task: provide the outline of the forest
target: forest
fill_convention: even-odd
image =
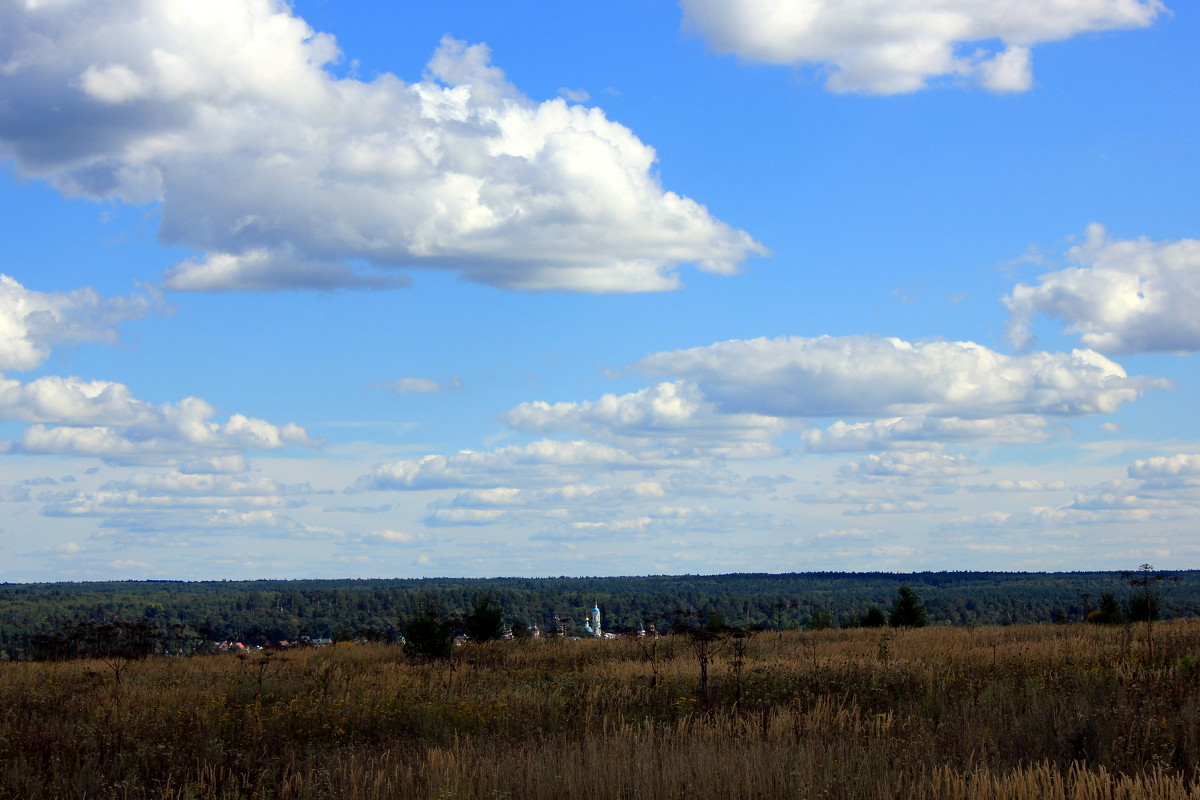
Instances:
[[[566,635],[583,635],[584,615],[596,604],[602,609],[607,632],[632,632],[640,625],[726,625],[773,630],[856,627],[872,608],[888,610],[901,586],[909,586],[922,598],[931,625],[965,626],[1078,622],[1097,610],[1106,594],[1124,615],[1136,590],[1130,583],[1140,573],[1134,572],[1005,573],[965,572],[745,574],[620,577],[546,578],[208,581],[204,582],[146,581],[32,584],[0,584],[0,660],[28,658],[33,637],[49,638],[74,626],[113,623],[142,626],[167,639],[198,641],[238,640],[248,645],[309,639],[395,641],[419,606],[433,604],[451,619],[464,617],[482,597],[490,597],[500,606],[506,626],[549,628],[562,619]],[[1154,573],[1165,579],[1156,616],[1163,619],[1200,616],[1200,583],[1196,572]]]

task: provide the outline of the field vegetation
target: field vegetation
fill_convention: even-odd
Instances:
[[[660,639],[498,641],[455,647],[449,659],[417,659],[395,644],[354,644],[242,655],[0,663],[0,798],[509,798],[516,800],[819,798],[932,798],[1054,800],[1200,798],[1200,620],[1178,620],[1156,623],[1154,657],[1147,651],[1143,625],[1063,625],[827,630],[668,636]],[[705,657],[706,685],[700,686],[700,653]]]

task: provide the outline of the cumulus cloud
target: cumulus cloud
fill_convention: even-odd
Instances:
[[[217,411],[202,399],[193,397],[174,403],[156,405],[135,399],[123,384],[101,381],[84,381],[77,378],[43,377],[27,384],[0,379],[0,418],[48,423],[32,425],[17,440],[0,443],[5,453],[56,454],[98,457],[113,463],[188,462],[195,471],[230,471],[239,464],[238,457],[245,450],[272,450],[288,446],[311,447],[318,445],[301,426],[290,423],[280,425],[234,413],[224,422],[213,421]]]
[[[876,488],[866,489],[855,487],[842,487],[834,489],[826,489],[816,492],[798,494],[793,499],[799,502],[811,504],[871,504],[894,503],[904,501],[916,501],[918,497],[912,494],[900,494],[890,490]]]
[[[270,538],[330,540],[343,538],[345,533],[337,529],[307,524],[274,510],[260,509],[245,511],[223,509],[208,516],[196,528],[206,531],[228,529],[250,532]]]
[[[1010,337],[1018,347],[1028,347],[1034,342],[1029,328],[1037,315],[1059,319],[1089,347],[1113,353],[1158,352],[1194,352],[1200,349],[1200,319],[1194,311],[1200,306],[1200,240],[1191,239],[1163,242],[1112,239],[1101,225],[1094,224],[1088,227],[1085,242],[1068,250],[1067,257],[1075,266],[1041,275],[1036,285],[1018,284],[1004,300],[1011,314]]]
[[[708,507],[658,506],[636,516],[628,515],[615,515],[602,519],[577,519],[555,525],[532,536],[532,540],[564,541],[602,539],[644,538],[656,535],[661,536],[686,532],[726,533],[750,530],[761,532],[778,525],[769,514],[724,511]]]
[[[179,471],[183,473],[196,474],[233,474],[247,471],[249,467],[247,460],[241,453],[196,459],[179,465]]]
[[[1066,488],[1065,482],[1060,480],[1047,482],[1029,479],[1021,480],[1004,479],[987,484],[979,484],[966,487],[973,492],[1037,492],[1060,491]]]
[[[343,532],[302,522],[283,512],[302,506],[314,490],[307,484],[285,484],[263,477],[189,474],[177,471],[136,473],[123,480],[108,481],[94,491],[68,491],[41,496],[43,516],[101,519],[101,529],[141,541],[150,540],[165,544],[180,543],[179,535],[204,535],[231,530],[242,531],[262,536],[306,539],[339,537]]]
[[[765,457],[781,454],[781,450],[770,441],[782,433],[786,426],[785,420],[757,414],[721,414],[693,385],[680,381],[663,383],[626,395],[606,394],[596,401],[549,403],[539,401],[522,404],[500,416],[500,420],[516,430],[545,435],[570,432],[596,439],[615,441],[625,447],[641,449],[668,449],[673,456]]]
[[[94,492],[69,492],[50,498],[41,511],[48,516],[91,517],[110,517],[148,512],[177,511],[244,512],[291,507],[297,504],[294,496],[311,494],[312,490],[308,485],[284,485],[269,479],[218,475],[192,475],[174,471],[162,473],[138,473],[125,480],[107,482]]]
[[[867,516],[880,515],[925,513],[940,510],[923,501],[908,501],[894,502],[867,503],[847,510],[842,513],[847,516]]]
[[[989,511],[978,515],[951,518],[943,527],[947,529],[984,528],[999,530],[1026,530],[1057,531],[1072,525],[1097,525],[1184,521],[1200,518],[1200,455],[1185,453],[1134,461],[1127,469],[1127,477],[1110,480],[1081,489],[1067,502],[1052,506],[1047,505]],[[975,491],[1025,492],[1055,491],[1066,488],[1062,481],[1044,483],[1033,480],[995,482],[989,486],[971,487]]]
[[[478,509],[440,508],[432,511],[424,520],[425,524],[430,527],[488,526],[512,520],[514,516],[511,512],[495,509]]]
[[[812,537],[819,540],[823,539],[867,541],[875,540],[885,533],[882,529],[867,529],[854,527],[856,528],[827,529],[819,532]]]
[[[454,508],[481,509],[538,508],[579,505],[624,505],[629,503],[664,499],[668,493],[667,487],[660,481],[642,481],[626,486],[607,486],[584,484],[573,484],[542,489],[524,489],[509,487],[469,490],[458,492],[447,504]]]
[[[450,456],[432,454],[415,461],[406,460],[381,464],[357,481],[354,488],[358,490],[409,490],[509,486],[514,480],[557,483],[598,471],[648,469],[669,465],[645,460],[618,448],[602,444],[583,441],[564,442],[552,440],[541,440],[527,445],[515,445],[484,452],[465,450]]]
[[[869,455],[859,461],[841,467],[837,474],[843,479],[872,480],[883,478],[899,478],[911,482],[945,481],[950,479],[978,474],[982,471],[981,467],[963,454],[950,455],[939,452],[924,451],[902,452]]]
[[[166,306],[158,295],[151,290],[125,297],[104,298],[88,287],[68,292],[44,293],[28,289],[12,277],[0,274],[0,370],[30,370],[43,363],[50,353],[53,346],[89,342],[111,343],[117,341],[116,324],[165,310]]]
[[[655,177],[655,151],[601,111],[556,98],[537,103],[521,94],[491,62],[488,47],[443,39],[421,80],[412,84],[386,73],[370,81],[335,77],[325,68],[340,56],[333,37],[314,31],[281,0],[134,0],[124,3],[3,3],[0,10],[0,154],[14,157],[23,173],[46,178],[66,194],[163,204],[159,239],[204,251],[167,272],[165,287],[176,290],[233,290],[383,288],[404,282],[393,270],[408,267],[455,270],[468,280],[505,288],[597,292],[655,291],[676,288],[681,263],[719,274],[733,273],[750,254],[766,252],[746,234],[713,218],[701,204],[664,189]]]
[[[977,0],[868,0],[853,3],[825,0],[680,0],[685,26],[695,31],[718,52],[735,54],[744,59],[775,64],[823,64],[827,71],[826,87],[833,91],[893,94],[922,90],[939,78],[976,84],[994,92],[1026,91],[1032,84],[1031,47],[1093,31],[1147,27],[1166,9],[1158,0],[1008,0],[1002,4]]]
[[[1168,456],[1158,456],[1143,460],[1135,461],[1128,469],[1128,476],[1133,479],[1140,480],[1146,488],[1165,489],[1192,487],[1200,487],[1200,453],[1187,453]]]
[[[689,470],[652,480],[643,480],[622,484],[603,484],[576,483],[540,488],[521,488],[505,486],[460,491],[448,500],[435,500],[425,521],[430,526],[486,525],[574,518],[580,515],[592,518],[599,514],[611,515],[625,509],[654,503],[662,514],[662,503],[691,496],[709,499],[734,497],[747,498],[753,494],[773,491],[778,479],[761,476],[745,478],[726,471],[708,472]]]
[[[850,423],[840,420],[824,429],[808,429],[800,432],[800,438],[808,452],[830,452],[887,449],[897,447],[928,447],[954,442],[1036,443],[1050,439],[1047,421],[1042,416],[1018,414],[984,419],[965,419],[957,417],[901,417]]]
[[[354,540],[349,544],[364,546],[384,545],[389,546],[411,546],[429,542],[431,538],[429,534],[422,532],[416,532],[388,529],[380,529],[362,535]]]
[[[313,490],[309,484],[281,484],[269,478],[242,476],[190,474],[180,471],[137,473],[124,480],[108,482],[101,487],[101,492],[133,493],[141,496],[184,497],[189,498],[270,497],[311,494]]]
[[[726,341],[709,346],[654,354],[634,365],[651,376],[672,375],[692,381],[724,413],[791,417],[907,417],[922,416],[980,418],[1008,415],[1086,415],[1111,412],[1150,389],[1170,386],[1163,380],[1128,376],[1121,366],[1090,349],[1065,353],[1036,352],[1014,358],[971,342],[931,341],[912,343],[898,339],[867,336],[814,338],[790,337]]]

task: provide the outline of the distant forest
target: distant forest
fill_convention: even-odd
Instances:
[[[393,638],[401,634],[406,620],[420,605],[433,603],[451,617],[466,614],[481,597],[490,596],[501,605],[506,623],[548,629],[556,618],[566,618],[568,635],[582,634],[585,614],[596,604],[603,610],[606,631],[623,632],[652,621],[662,630],[682,620],[697,626],[719,620],[722,624],[783,629],[804,627],[819,619],[835,626],[853,626],[873,606],[889,610],[901,585],[913,588],[926,606],[930,624],[958,626],[1082,621],[1110,593],[1126,608],[1135,591],[1121,572],[1035,573],[923,572],[919,573],[807,573],[558,578],[295,580],[195,582],[145,581],[33,584],[0,584],[0,658],[20,658],[31,637],[52,635],[73,625],[117,622],[149,626],[193,639],[242,641],[249,645],[279,640]],[[1200,616],[1200,571],[1170,572],[1172,580],[1161,585],[1160,618]]]

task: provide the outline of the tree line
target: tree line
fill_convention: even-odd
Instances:
[[[1146,572],[978,573],[967,572],[751,574],[590,578],[542,578],[200,582],[138,581],[98,583],[0,584],[0,658],[25,658],[34,652],[88,646],[75,640],[101,640],[103,626],[132,626],[157,632],[158,647],[178,651],[225,639],[250,644],[323,638],[399,640],[421,608],[436,608],[460,633],[484,596],[503,625],[518,634],[537,625],[544,631],[557,627],[569,635],[583,634],[584,614],[596,603],[603,609],[605,630],[628,634],[649,622],[664,630],[678,625],[776,629],[880,626],[889,622],[901,586],[915,594],[929,624],[970,625],[1081,621],[1106,622],[1196,615],[1200,610],[1200,583],[1181,571],[1166,594],[1158,577],[1146,586]],[[1155,588],[1153,603],[1146,599],[1148,585]]]

